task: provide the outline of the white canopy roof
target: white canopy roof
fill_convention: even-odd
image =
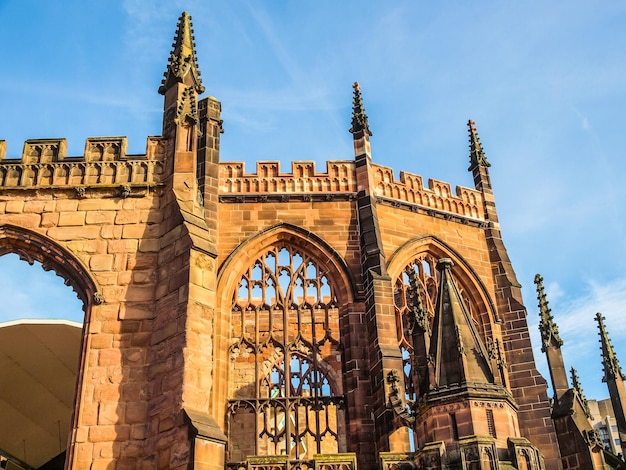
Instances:
[[[0,449],[34,467],[38,467],[66,449],[74,398],[82,331],[82,324],[64,320],[18,320],[0,324],[0,415],[2,422],[0,429]]]

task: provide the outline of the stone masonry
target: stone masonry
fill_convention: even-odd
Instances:
[[[296,468],[362,469],[390,468],[403,462],[419,468],[425,456],[457,455],[462,468],[473,468],[472,452],[518,465],[506,452],[523,441],[542,455],[532,468],[561,469],[560,456],[544,380],[535,367],[520,289],[502,240],[488,169],[474,126],[470,123],[470,162],[476,188],[452,187],[447,183],[401,172],[397,180],[392,169],[372,161],[369,130],[357,86],[353,119],[354,154],[318,169],[312,161],[295,161],[287,171],[277,162],[259,162],[250,174],[241,162],[220,162],[221,105],[215,98],[197,98],[204,90],[198,74],[189,15],[182,14],[161,92],[164,96],[163,136],[148,138],[145,155],[127,155],[125,137],[89,138],[83,156],[66,156],[66,140],[27,140],[21,159],[6,159],[4,142],[0,140],[0,255],[12,252],[55,271],[72,286],[84,304],[85,318],[75,405],[66,456],[66,469],[153,469]],[[481,343],[503,345],[502,399],[482,396],[431,405],[418,399],[433,395],[433,389],[416,391],[415,403],[403,392],[406,388],[404,340],[410,349],[400,295],[407,271],[443,258],[452,260],[451,274],[459,286]],[[433,264],[425,267],[422,297],[430,307],[431,322],[437,295],[438,275]],[[424,421],[412,421],[390,405],[396,398],[408,408],[422,406]],[[473,440],[454,439],[453,427]],[[257,445],[236,436],[248,431]],[[460,423],[449,424],[454,409]],[[287,253],[291,259],[270,264]]]

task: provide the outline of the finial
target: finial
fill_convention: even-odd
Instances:
[[[573,388],[576,392],[581,400],[582,401],[585,412],[588,417],[590,416],[590,411],[587,400],[583,392],[580,381],[575,368],[571,367],[570,371]]]
[[[487,160],[478,136],[475,125],[474,121],[470,119],[468,122],[469,131],[470,153],[470,170],[475,166],[479,166],[490,167],[491,165]]]
[[[370,136],[373,135],[369,128],[368,118],[365,112],[361,95],[359,82],[355,82],[353,85],[354,92],[353,93],[353,103],[352,122],[352,126],[349,131],[353,135],[360,132],[364,132]]]
[[[172,49],[163,81],[158,91],[163,95],[176,83],[187,82],[187,86],[193,86],[198,94],[203,93],[205,89],[202,84],[196,58],[194,38],[190,15],[185,10],[179,19]]]
[[[558,328],[551,313],[543,286],[543,277],[539,274],[535,275],[534,282],[537,286],[537,297],[539,302],[540,318],[539,328],[542,339],[542,352],[545,352],[550,345],[560,348],[563,344],[558,332]]]
[[[598,323],[603,362],[604,372],[603,382],[619,379],[624,380],[625,378],[615,354],[607,332],[604,323],[605,318],[598,312],[595,318]]]

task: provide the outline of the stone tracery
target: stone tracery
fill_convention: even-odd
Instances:
[[[231,461],[245,459],[247,455],[272,455],[287,454],[291,459],[301,460],[322,452],[335,453],[345,445],[340,434],[344,405],[343,386],[340,379],[342,351],[339,339],[339,315],[334,288],[323,266],[305,252],[282,243],[271,246],[242,274],[239,285],[233,295],[231,319],[229,427],[231,431]]]

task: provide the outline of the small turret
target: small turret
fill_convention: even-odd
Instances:
[[[537,289],[538,304],[540,317],[539,328],[542,340],[542,350],[546,355],[551,379],[555,402],[559,402],[560,398],[569,390],[569,385],[561,349],[563,342],[558,333],[558,329],[550,310],[544,289],[542,276],[537,274],[534,279]]]
[[[473,175],[476,189],[481,190],[492,190],[488,170],[488,168],[491,166],[487,159],[482,147],[475,125],[474,121],[470,119],[468,122],[470,150],[470,165],[467,171],[471,171]]]
[[[468,122],[470,143],[470,166],[468,170],[473,171],[474,166],[482,166],[487,168],[491,166],[486,157],[481,145],[480,140],[477,133],[474,121],[470,119]]]
[[[622,455],[626,455],[626,389],[624,385],[624,376],[609,338],[604,322],[604,318],[601,313],[597,313],[595,318],[598,324],[602,355],[604,371],[603,383],[606,381],[615,417],[622,449]]]
[[[364,109],[359,83],[355,82],[353,86],[353,98],[352,127],[348,130],[353,136],[357,186],[358,191],[357,198],[361,230],[361,241],[364,258],[363,263],[364,271],[371,270],[380,275],[387,275],[386,259],[383,251],[378,218],[376,201],[374,197],[374,177],[371,165],[371,149],[369,137],[373,134],[369,128],[368,119]]]
[[[608,335],[604,322],[605,318],[602,314],[598,312],[595,318],[598,323],[599,332],[603,363],[604,373],[603,382],[607,382],[615,380],[619,380],[623,381],[625,378],[618,360],[616,356]]]
[[[486,157],[473,120],[468,120],[470,152],[470,165],[468,169],[472,173],[476,189],[483,193],[484,203],[484,214],[489,223],[490,228],[498,230],[497,237],[500,238],[498,218],[495,205],[495,201],[490,180],[488,169],[491,166]]]
[[[536,274],[534,281],[537,287],[537,296],[539,304],[538,305],[540,313],[540,320],[539,327],[542,339],[542,352],[546,352],[549,347],[560,348],[563,344],[563,342],[559,335],[558,328],[551,313],[543,286],[543,278],[540,274]]]

